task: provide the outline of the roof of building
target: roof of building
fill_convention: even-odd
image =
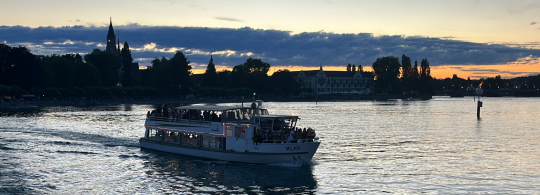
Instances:
[[[323,70],[327,77],[353,77],[356,73],[357,72],[339,71],[325,71]],[[292,72],[294,76],[298,76],[299,73],[302,72],[308,77],[315,77],[319,71],[320,70],[312,70],[308,71],[291,71],[291,74]],[[363,78],[364,77],[374,77],[372,72],[361,72]]]

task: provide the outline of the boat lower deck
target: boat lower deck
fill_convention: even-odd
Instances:
[[[297,144],[275,144],[265,143],[255,146],[251,146],[257,151],[237,151],[224,149],[204,148],[200,147],[163,142],[141,138],[140,141],[140,146],[144,148],[177,154],[225,161],[249,163],[260,164],[273,164],[287,162],[302,161],[306,163],[309,163],[320,143],[321,142],[316,142]]]

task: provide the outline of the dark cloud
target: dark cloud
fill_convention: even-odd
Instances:
[[[538,23],[535,22],[531,22],[530,25],[534,25]]]
[[[215,64],[231,67],[242,63],[249,57],[261,58],[274,66],[284,66],[293,65],[318,67],[319,64],[328,65],[361,64],[367,66],[371,65],[377,58],[390,55],[400,57],[403,53],[410,57],[413,61],[428,58],[431,66],[446,65],[477,65],[504,64],[516,61],[525,57],[540,57],[540,50],[497,44],[484,44],[437,38],[413,36],[376,36],[370,33],[350,34],[338,34],[323,32],[307,32],[296,34],[287,31],[254,29],[245,27],[240,29],[220,28],[188,27],[158,26],[141,26],[135,23],[122,26],[115,26],[115,31],[120,30],[120,42],[128,41],[134,58],[139,59],[141,63],[148,65],[152,58],[164,56],[168,58],[174,56],[174,51],[182,50],[193,64],[208,64],[210,52],[213,52]],[[6,41],[8,45],[14,46],[21,45],[26,46],[37,54],[89,53],[95,48],[104,49],[106,42],[107,27],[86,26],[60,27],[44,27],[34,28],[19,26],[0,26],[0,42]]]
[[[215,17],[215,19],[228,21],[237,22],[244,22],[244,21],[237,19],[225,17]]]

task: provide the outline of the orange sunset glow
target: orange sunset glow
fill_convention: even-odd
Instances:
[[[492,77],[499,75],[503,78],[511,78],[534,75],[540,74],[540,64],[536,62],[532,63],[522,64],[518,63],[499,65],[453,65],[431,66],[431,76],[438,79],[451,78],[455,73],[458,77],[467,79],[469,77],[472,79],[476,79]],[[291,71],[299,71],[318,70],[318,67],[292,66],[272,66],[267,75],[271,75],[276,71],[283,69],[287,69]],[[330,71],[346,71],[346,65],[342,66],[323,66],[323,70]],[[203,74],[206,69],[192,69],[193,74]],[[223,69],[232,70],[232,68],[226,68],[226,66],[215,66],[218,71]],[[371,65],[362,67],[364,71],[372,71]]]

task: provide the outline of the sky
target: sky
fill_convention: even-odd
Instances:
[[[191,62],[194,73],[203,73],[212,54],[217,69],[229,69],[244,62],[250,57],[259,58],[272,65],[271,72],[286,68],[293,71],[318,69],[322,65],[324,70],[346,70],[346,64],[361,64],[367,71],[378,57],[408,55],[413,61],[427,58],[430,63],[432,76],[439,78],[451,77],[454,73],[460,77],[473,79],[500,76],[507,78],[540,74],[540,1],[480,0],[395,0],[365,1],[359,0],[345,1],[332,0],[258,1],[219,1],[207,0],[187,1],[165,0],[109,0],[79,1],[57,0],[26,0],[16,1],[0,0],[3,8],[0,14],[0,41],[11,46],[25,46],[36,54],[44,55],[74,53],[90,53],[94,48],[105,49],[108,26],[111,18],[115,31],[119,31],[120,43],[127,41],[132,51],[132,56],[142,67],[149,66],[152,59],[164,57],[171,58],[176,51],[182,51]]]

